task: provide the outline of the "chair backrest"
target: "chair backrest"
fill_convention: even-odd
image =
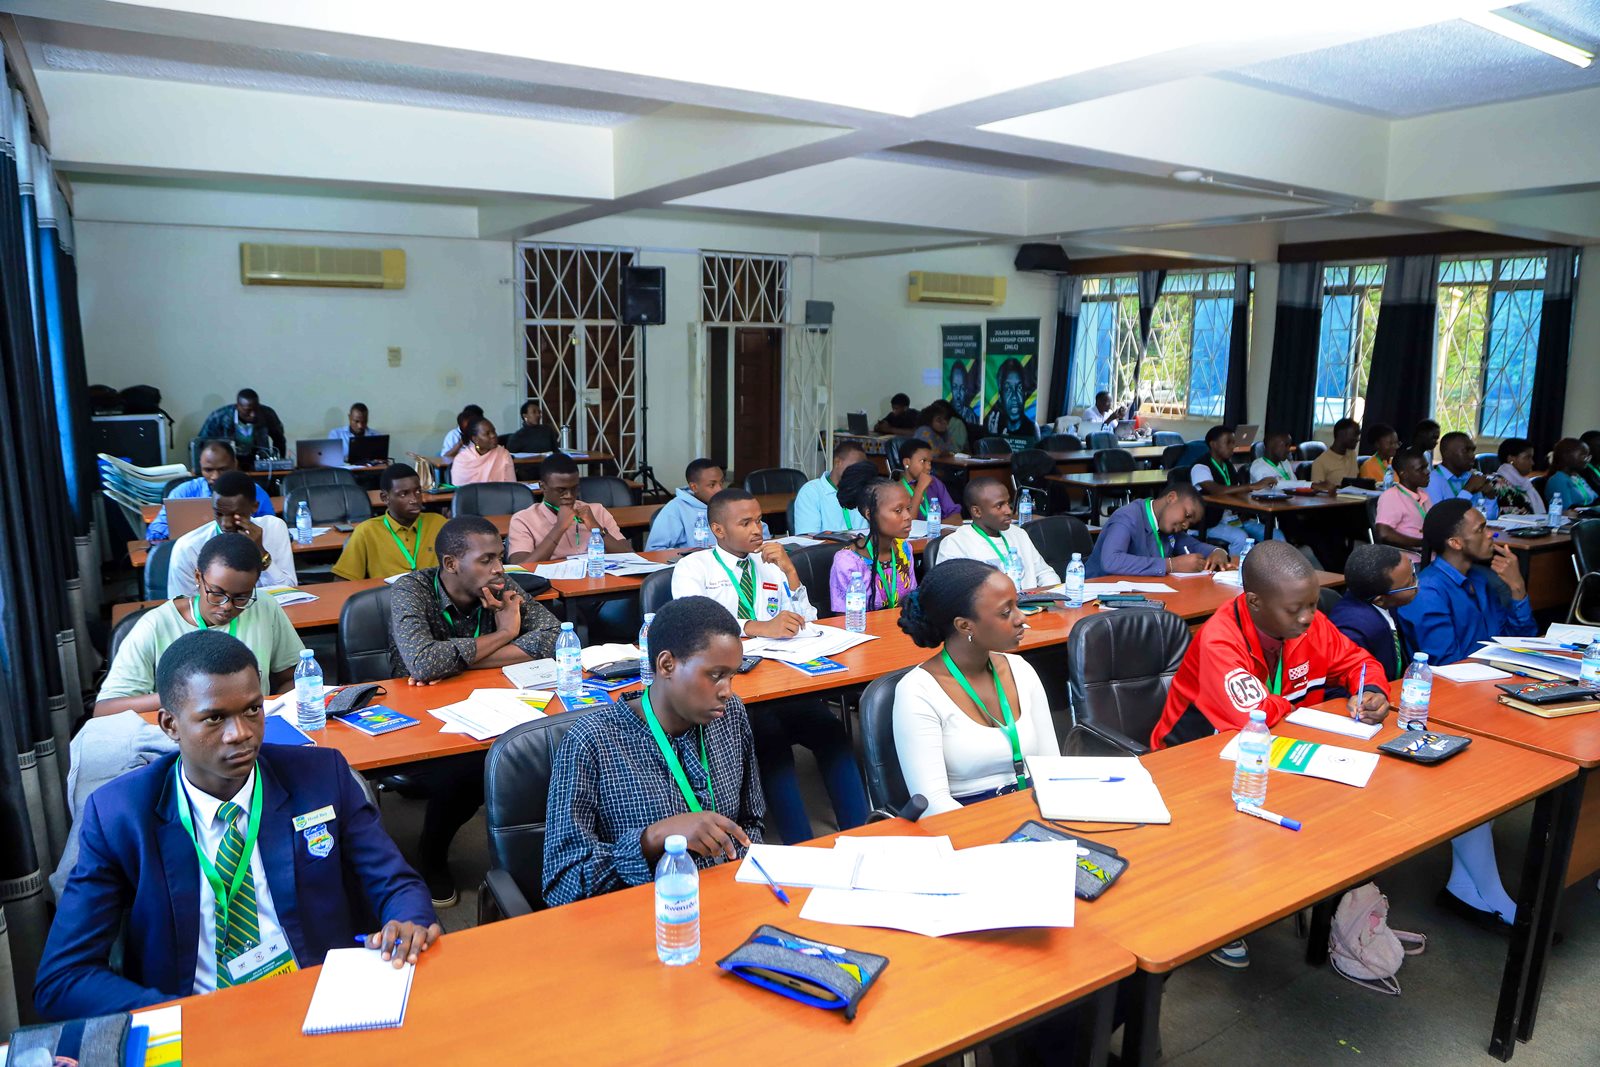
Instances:
[[[283,494],[286,498],[307,488],[315,486],[342,485],[357,486],[357,482],[352,472],[342,468],[329,467],[290,471],[283,476],[282,483]]]
[[[898,810],[910,799],[895,747],[893,727],[893,713],[896,684],[911,668],[902,668],[877,678],[867,686],[860,699],[859,706],[868,805],[873,809]]]
[[[1083,447],[1083,442],[1079,437],[1073,434],[1055,434],[1047,437],[1041,442],[1039,447],[1046,452],[1081,451]]]
[[[1478,468],[1484,475],[1492,475],[1498,470],[1501,464],[1498,453],[1479,453],[1474,457]]]
[[[1104,726],[1145,747],[1162,712],[1170,685],[1189,644],[1188,628],[1182,618],[1168,611],[1148,611],[1099,613],[1077,620],[1068,636],[1067,649],[1069,694],[1075,722],[1089,727]]]
[[[1064,515],[1055,515],[1033,520],[1023,528],[1044,560],[1060,575],[1064,575],[1072,553],[1077,551],[1086,562],[1093,549],[1093,540],[1085,524],[1075,517]]]
[[[598,504],[608,509],[633,506],[633,494],[626,481],[619,477],[602,475],[580,477],[578,488],[579,498],[586,502]]]
[[[832,611],[829,590],[833,556],[845,546],[834,542],[826,542],[822,544],[802,547],[790,553],[793,564],[813,606],[821,618],[832,617],[840,613]]]
[[[1303,461],[1313,461],[1327,450],[1326,444],[1312,439],[1301,443],[1298,447],[1300,456]]]
[[[1573,525],[1570,530],[1574,553],[1580,574],[1585,574],[1600,570],[1600,519],[1584,519]]]
[[[1108,447],[1095,452],[1093,459],[1094,470],[1098,473],[1131,472],[1137,467],[1132,453],[1123,448]]]
[[[484,772],[485,815],[491,867],[506,870],[535,910],[542,908],[542,867],[550,778],[556,753],[563,738],[585,712],[568,711],[515,726],[495,740],[486,757]]]
[[[457,487],[454,493],[451,506],[451,517],[466,515],[484,516],[512,514],[532,505],[535,500],[533,492],[524,484],[517,482],[483,482]]]
[[[673,569],[669,568],[649,574],[640,586],[639,597],[641,615],[657,612],[672,599],[672,585]]]
[[[168,573],[173,541],[168,540],[155,543],[149,549],[143,575],[143,599],[148,600],[163,600],[167,598]]]
[[[1319,590],[1319,611],[1325,615],[1329,614],[1342,598],[1342,594],[1337,590],[1330,588],[1324,587]]]
[[[1115,432],[1098,431],[1087,435],[1085,442],[1087,448],[1091,450],[1099,450],[1119,447]]]
[[[1600,573],[1588,572],[1583,575],[1578,584],[1569,612],[1568,624],[1592,626],[1600,625]]]
[[[1264,457],[1266,444],[1264,440],[1254,442],[1251,448],[1253,458],[1259,459]]]
[[[299,502],[303,500],[308,503],[312,520],[314,524],[357,523],[372,517],[372,507],[366,491],[351,483],[327,483],[301,487],[286,495],[284,501],[284,519],[292,526],[298,513]]]
[[[1155,431],[1152,435],[1151,441],[1152,445],[1165,447],[1175,445],[1183,445],[1186,441],[1181,433],[1173,431]]]
[[[1295,464],[1293,469],[1296,478],[1303,481],[1310,479],[1313,465],[1311,461],[1302,461]]]
[[[936,566],[943,536],[942,535],[927,542],[924,547],[921,560],[924,575]]]
[[[348,598],[341,611],[337,631],[336,658],[340,682],[347,684],[376,681],[393,677],[389,653],[391,621],[390,585],[359,592]]]
[[[1013,454],[1011,471],[1013,478],[1019,486],[1025,483],[1034,488],[1046,488],[1045,478],[1055,472],[1055,460],[1046,451],[1036,448],[1019,450]]]
[[[998,436],[987,436],[977,442],[975,453],[980,456],[1006,455],[1012,452],[1011,444],[1006,438]]]
[[[106,661],[107,667],[114,663],[120,645],[142,616],[157,608],[153,606],[138,609],[130,613],[117,623],[113,629],[109,639]]]
[[[760,469],[752,472],[744,480],[744,489],[752,494],[775,493],[797,493],[808,480],[804,472],[794,468],[779,467]]]
[[[899,469],[901,465],[901,453],[904,445],[910,438],[898,434],[887,438],[884,442],[884,453],[886,464],[891,471]]]
[[[1186,443],[1180,441],[1175,444],[1169,445],[1164,448],[1161,462],[1163,469],[1171,470],[1178,466],[1188,450]]]
[[[1365,514],[1367,526],[1367,534],[1369,543],[1376,543],[1376,519],[1378,503],[1378,497],[1370,497],[1365,500]]]

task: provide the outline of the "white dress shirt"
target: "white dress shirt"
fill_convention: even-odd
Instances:
[[[1039,553],[1026,531],[1014,524],[1003,530],[1000,539],[1009,550],[1017,554],[1022,565],[1024,590],[1037,589],[1059,584],[1062,580]],[[980,532],[974,523],[966,523],[939,540],[938,561],[961,558],[973,559],[1005,570],[1005,561],[1000,558],[995,547],[985,540],[986,532]]]
[[[740,575],[741,558],[718,546],[686,556],[674,566],[672,585],[673,599],[688,596],[704,596],[714,600],[737,617],[739,612],[739,598],[736,580]],[[784,610],[792,610],[808,623],[816,620],[817,614],[804,587],[791,589],[782,570],[753,553],[749,557],[753,563],[756,591],[754,610],[756,621],[770,620]],[[746,620],[740,620],[740,628],[743,633]]]
[[[199,925],[194,990],[195,994],[213,992],[217,987],[215,895],[203,872],[199,871]],[[218,811],[224,802],[196,787],[180,772],[185,794],[189,800],[192,821],[199,846],[214,863],[227,826],[218,817]],[[288,941],[277,918],[258,840],[251,854],[250,865],[257,901],[257,925],[264,945],[278,938],[287,945]],[[240,790],[230,799],[244,812],[239,817],[240,833],[248,833],[247,819],[256,772],[254,768]]]
[[[1115,410],[1115,405],[1106,412],[1101,412],[1092,404],[1085,408],[1082,414],[1080,428],[1084,433],[1099,432],[1106,429],[1106,424]]]
[[[293,558],[293,548],[285,521],[275,516],[260,516],[251,520],[262,532],[262,547],[271,557],[271,565],[259,575],[257,587],[283,586],[298,587],[298,581]],[[195,574],[196,565],[204,545],[219,533],[217,523],[210,523],[189,532],[174,542],[169,559],[167,598],[197,595],[198,589]]]
[[[448,431],[442,440],[441,455],[462,443],[462,433],[458,426]]]
[[[1275,488],[1285,490],[1309,486],[1309,480],[1297,479],[1293,476],[1294,465],[1292,461],[1285,461],[1282,471],[1276,467],[1266,457],[1258,457],[1251,464],[1248,474],[1251,483],[1271,478],[1277,483]]]

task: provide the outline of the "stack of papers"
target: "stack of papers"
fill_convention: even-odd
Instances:
[[[1565,649],[1561,642],[1548,638],[1496,637],[1468,656],[1471,659],[1505,665],[1534,673],[1535,677],[1546,675],[1578,680],[1581,674],[1581,653]]]
[[[623,553],[606,553],[605,558],[605,575],[618,577],[646,575],[670,568],[670,564],[654,562],[636,553],[627,552]],[[559,561],[540,563],[535,568],[535,573],[548,579],[583,579],[586,575],[586,556],[578,555]]]
[[[148,1038],[145,1048],[145,1060],[139,1061],[149,1065],[179,1064],[181,1060],[182,1009],[180,1004],[174,1004],[164,1007],[132,1012],[132,1025],[148,1028]]]
[[[1218,572],[1212,576],[1217,583],[1238,588],[1242,588],[1242,575],[1240,571],[1236,569],[1227,571]]]
[[[1354,486],[1343,486],[1338,489],[1337,495],[1361,498],[1374,498],[1381,495],[1382,490],[1374,488],[1370,489]]]
[[[399,1027],[403,1023],[415,968],[409,962],[398,968],[384,960],[381,951],[364,948],[331,949],[326,954],[301,1031],[308,1035]]]
[[[513,686],[520,689],[553,689],[557,683],[557,668],[553,657],[508,665],[501,668],[502,673]]]
[[[274,597],[280,607],[286,607],[296,604],[314,602],[320,599],[315,595],[298,588],[283,586],[274,586],[262,590]]]
[[[1488,526],[1498,529],[1513,529],[1521,526],[1536,525],[1544,525],[1547,521],[1547,517],[1539,515],[1505,515],[1487,521]]]
[[[1370,739],[1381,730],[1381,724],[1368,724],[1355,719],[1346,714],[1339,714],[1308,708],[1297,708],[1286,717],[1288,722],[1307,727],[1362,739]]]
[[[1084,593],[1086,598],[1092,598],[1102,595],[1124,593],[1175,593],[1175,588],[1160,582],[1119,581],[1091,581],[1084,584]],[[1051,591],[1065,592],[1065,584],[1053,587]]]
[[[1028,756],[1025,761],[1036,801],[1044,818],[1065,821],[1170,824],[1171,817],[1158,788],[1137,757],[1058,757]]]
[[[912,519],[909,539],[918,539],[933,536],[941,536],[946,532],[953,531],[959,527],[941,523],[938,531],[930,530],[928,521],[924,519]]]
[[[1376,752],[1364,752],[1287,737],[1274,737],[1267,761],[1271,770],[1318,778],[1364,788],[1378,764],[1380,758]],[[1236,733],[1218,755],[1231,763],[1237,760],[1238,738]]]
[[[490,740],[518,725],[546,716],[544,709],[555,696],[552,691],[513,689],[478,689],[464,700],[429,712],[444,723],[439,733],[465,734],[478,741]]]
[[[839,627],[812,623],[791,638],[752,638],[745,641],[744,654],[794,664],[830,657],[868,641],[876,639],[874,635],[852,633]]]
[[[1512,676],[1508,673],[1483,663],[1464,661],[1454,664],[1437,666],[1432,668],[1433,675],[1457,683],[1500,680]]]

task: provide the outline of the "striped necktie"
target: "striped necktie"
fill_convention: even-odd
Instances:
[[[755,619],[754,610],[756,587],[752,560],[747,555],[740,563],[741,573],[740,582],[739,613],[740,619],[751,620]]]
[[[214,907],[216,918],[216,984],[219,989],[235,984],[226,966],[228,962],[260,944],[256,893],[253,876],[248,867],[251,858],[243,855],[244,835],[240,828],[241,816],[245,815],[244,809],[232,802],[224,802],[216,815],[228,825],[216,855],[215,864],[218,876],[225,887],[230,886],[240,864],[246,864],[245,876],[228,912],[226,927],[222,924],[222,911],[219,905]]]

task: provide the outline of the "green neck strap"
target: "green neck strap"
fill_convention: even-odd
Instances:
[[[688,782],[683,766],[654,713],[650,697],[650,687],[646,687],[641,698],[641,705],[646,722],[662,756],[690,811],[697,813],[704,809]],[[699,732],[701,755],[701,765],[706,774],[709,806],[715,810],[714,788],[710,772],[704,729],[701,725]]]
[[[1027,789],[1029,785],[1020,746],[1019,732],[1011,706],[992,661],[987,666],[994,681],[1003,720],[991,714],[945,648],[940,655],[947,669],[985,718],[1004,733],[1010,745],[1016,782],[1018,789]]]

